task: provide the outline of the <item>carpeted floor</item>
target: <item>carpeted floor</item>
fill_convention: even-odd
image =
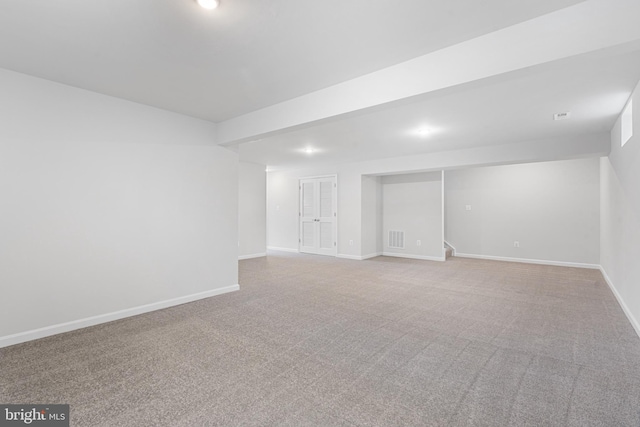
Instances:
[[[0,350],[0,403],[70,403],[72,426],[201,426],[206,425],[343,426],[640,426],[640,341],[598,271],[579,269],[453,258],[444,263],[381,257],[361,262],[309,255],[273,253],[269,257],[239,262],[241,291]]]

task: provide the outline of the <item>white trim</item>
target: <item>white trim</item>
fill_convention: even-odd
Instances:
[[[338,175],[337,172],[334,176],[334,180],[335,190],[333,195],[334,213],[335,211],[334,222],[334,230],[335,246],[335,250],[332,256],[336,257],[338,253],[340,243],[339,236],[339,208],[338,204],[340,187],[338,179]]]
[[[404,258],[411,259],[424,260],[433,261],[437,261],[441,262],[445,261],[445,257],[424,256],[418,255],[403,254],[397,253],[387,252],[383,252],[382,254],[383,256],[394,257]]]
[[[337,174],[327,174],[323,175],[319,175],[311,176],[299,177],[298,180],[311,179],[323,178],[334,177],[337,179]]]
[[[338,258],[348,259],[355,260],[364,260],[376,257],[382,255],[382,253],[371,253],[373,254],[369,254],[360,256],[356,255],[338,254],[335,256]]]
[[[456,253],[455,257],[467,258],[491,260],[511,262],[515,262],[533,264],[556,266],[570,267],[592,269],[598,269],[601,267],[597,264],[569,262],[555,261],[547,260],[529,259],[506,257],[486,255],[481,255],[460,253]]]
[[[294,248],[285,248],[269,246],[268,245],[267,250],[272,251],[277,251],[295,253],[299,253],[299,250]]]
[[[455,256],[456,254],[456,250],[454,246],[446,240],[444,240],[444,243],[452,249],[452,256]]]
[[[445,171],[441,169],[441,238],[444,243],[445,239],[445,182],[444,184],[445,176]],[[446,250],[442,244],[442,257],[446,259]]]
[[[239,290],[239,284],[216,289],[162,301],[104,314],[76,320],[19,333],[6,336],[0,338],[0,348],[54,335],[121,319],[149,312],[195,301]]]
[[[361,259],[364,260],[374,258],[380,256],[384,255],[383,254],[382,252],[376,252],[378,253],[373,253],[361,256]]]
[[[617,290],[605,270],[601,265],[599,269],[602,275],[618,302],[626,316],[630,322],[636,333],[640,338],[640,323],[637,321]]]
[[[338,258],[354,260],[363,260],[363,257],[361,256],[355,255],[341,254],[337,254],[336,257]]]
[[[255,258],[263,257],[267,256],[266,252],[264,253],[260,253],[245,255],[240,255],[238,256],[238,260],[243,260]]]

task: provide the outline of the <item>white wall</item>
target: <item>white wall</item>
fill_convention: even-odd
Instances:
[[[292,251],[298,251],[299,228],[299,180],[297,175],[280,172],[278,173],[267,173],[267,248]]]
[[[445,171],[445,200],[447,213],[445,239],[456,248],[456,254],[464,254],[598,265],[599,258],[599,160],[595,158],[585,159],[488,167]],[[514,247],[514,240],[519,242],[520,248]],[[471,210],[466,210],[467,205],[471,205]]]
[[[382,217],[383,206],[381,177],[363,175],[361,184],[362,188],[361,206],[362,218],[361,234],[362,238],[362,244],[361,249],[363,258],[368,258],[382,254],[383,250],[382,227],[383,222]]]
[[[267,173],[267,247],[271,249],[291,251],[297,252],[299,247],[299,180],[303,178],[336,175],[337,171],[335,168],[321,168],[317,169],[309,169],[273,172]],[[344,203],[345,194],[353,194],[349,189],[348,182],[345,191],[341,190],[341,181],[339,176],[338,181],[338,217],[340,217],[339,209]],[[340,236],[342,223],[338,220],[338,236]],[[343,243],[338,240],[338,253],[340,253],[340,247]],[[358,185],[358,195],[360,190]]]
[[[636,330],[640,334],[640,275],[640,102],[640,86],[637,86],[632,96],[634,106],[633,117],[633,129],[634,135],[622,148],[620,144],[620,118],[616,123],[611,133],[611,152],[608,158],[601,159],[601,265],[608,279]]]
[[[239,162],[238,183],[238,253],[239,259],[251,258],[266,255],[266,178],[265,165],[243,162]]]
[[[14,343],[171,304],[211,295],[237,288],[237,255],[234,249],[237,245],[237,154],[214,144],[215,125],[203,121],[0,69],[0,195],[0,287],[0,346]]]
[[[412,257],[426,259],[443,259],[442,218],[442,190],[441,171],[427,173],[394,175],[382,177],[384,255]],[[405,242],[405,249],[389,248],[387,236],[390,230],[404,231]]]
[[[267,247],[298,251],[298,179],[303,177],[338,174],[338,256],[359,259],[370,254],[370,249],[362,246],[363,237],[362,230],[362,175],[385,175],[422,172],[465,167],[473,167],[509,163],[524,163],[545,161],[555,159],[567,159],[589,157],[599,157],[608,153],[610,136],[607,132],[589,135],[526,141],[503,145],[391,158],[336,165],[328,165],[292,170],[272,171],[267,174]],[[354,244],[348,245],[352,239]]]

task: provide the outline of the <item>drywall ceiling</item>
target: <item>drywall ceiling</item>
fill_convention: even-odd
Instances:
[[[8,0],[0,2],[0,67],[216,122],[224,120],[318,90],[505,27],[579,3],[581,0],[406,0],[402,2],[375,0],[326,1],[306,0],[222,0],[218,10],[204,11],[192,0],[110,0],[106,1],[68,0],[60,1]]]
[[[276,169],[340,163],[486,147],[514,147],[522,141],[544,141],[555,148],[554,141],[606,135],[640,76],[640,28],[636,23],[640,5],[636,0],[435,0],[319,2],[312,0],[223,0],[215,11],[203,11],[194,0],[86,1],[39,2],[26,0],[0,2],[0,67],[215,122],[218,143],[238,150],[241,160],[264,164]],[[571,111],[571,119],[557,122],[551,119],[554,113]],[[432,130],[426,137],[415,134],[423,126]],[[317,150],[311,155],[303,151],[307,148]]]
[[[640,42],[624,46],[607,49],[548,63],[429,93],[335,119],[309,125],[299,129],[239,145],[240,160],[268,165],[270,170],[350,162],[514,143],[596,133],[609,132],[640,76]],[[553,113],[571,112],[569,120],[553,121]],[[424,128],[431,130],[427,135],[419,135],[418,131]],[[310,147],[316,151],[310,154],[304,151]]]

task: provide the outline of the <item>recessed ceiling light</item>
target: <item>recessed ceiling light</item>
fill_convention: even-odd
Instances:
[[[197,0],[198,4],[203,8],[211,10],[217,8],[219,5],[219,0]]]
[[[432,131],[430,128],[426,127],[421,127],[416,131],[417,135],[421,136],[425,136],[429,135]]]
[[[308,147],[309,148],[305,148],[304,151],[305,153],[310,154],[314,153],[316,150],[312,148]]]

